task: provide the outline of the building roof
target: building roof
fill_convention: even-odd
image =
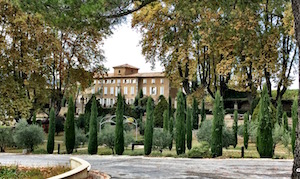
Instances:
[[[139,68],[132,66],[128,64],[124,64],[122,65],[112,67],[115,68],[128,68],[135,69],[139,69]]]
[[[104,75],[104,78],[142,78],[159,77],[165,77],[165,74],[162,72],[148,72],[146,73],[138,73],[126,75],[116,75],[113,73],[109,73]],[[94,78],[103,78],[97,74],[95,74]]]

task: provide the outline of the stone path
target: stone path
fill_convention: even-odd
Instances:
[[[93,170],[98,170],[108,174],[114,178],[190,178],[188,179],[197,178],[289,178],[292,168],[292,160],[255,159],[195,159],[173,158],[153,158],[138,156],[134,157],[128,156],[118,156],[78,155],[76,156],[85,160],[91,163]],[[27,166],[42,166],[63,165],[68,163],[69,157],[72,155],[32,155],[10,154],[0,154],[0,164],[3,165],[15,164]]]

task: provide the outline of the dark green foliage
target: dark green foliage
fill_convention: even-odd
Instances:
[[[48,133],[47,148],[47,152],[50,154],[52,154],[54,149],[55,141],[54,143],[55,129],[55,113],[53,108],[51,108],[50,113],[49,128]]]
[[[1,126],[0,131],[0,152],[5,152],[5,148],[13,145],[14,141],[13,143],[13,135],[12,128],[8,127],[4,127],[2,128]]]
[[[76,118],[75,122],[77,127],[81,129],[85,129],[85,118],[84,114],[80,114],[78,118]]]
[[[282,119],[283,113],[283,109],[280,97],[277,102],[276,115],[276,122],[280,125],[282,125]]]
[[[254,110],[257,106],[259,103],[260,99],[261,98],[257,97],[254,99],[253,100],[250,107],[250,114],[252,115],[254,111]]]
[[[34,149],[34,147],[38,145],[43,143],[44,137],[44,133],[43,128],[38,126],[39,125],[28,125],[26,121],[25,120],[21,120],[16,126],[14,134],[14,141],[18,147],[22,147],[32,152]]]
[[[198,104],[197,100],[194,98],[193,97],[192,108],[192,120],[193,124],[191,125],[193,125],[193,129],[198,129],[199,124],[199,120],[198,113],[199,113]]]
[[[89,111],[88,113],[86,113],[84,114],[85,126],[85,133],[88,133],[89,131],[90,116],[90,115]]]
[[[235,148],[238,142],[237,134],[238,130],[238,113],[236,109],[234,112],[234,120],[233,125],[232,129],[233,127],[234,139],[234,146],[233,144],[234,148]]]
[[[270,115],[272,126],[273,128],[274,126],[274,124],[277,123],[276,118],[276,109],[273,105],[273,104],[270,103],[269,107],[270,111]],[[251,121],[258,121],[259,115],[260,106],[260,102],[259,102],[254,110],[253,115],[252,113]]]
[[[168,110],[165,110],[163,114],[163,120],[164,118],[163,123],[163,128],[165,132],[168,131],[168,126],[169,128],[168,124],[169,126],[169,121]]]
[[[190,150],[192,147],[192,126],[193,128],[192,124],[193,126],[192,122],[192,118],[191,111],[193,111],[189,108],[187,108],[187,113],[186,126],[186,130],[187,144],[187,148]]]
[[[170,117],[169,122],[169,126],[168,130],[169,128],[169,133],[171,137],[171,139],[169,145],[169,150],[172,150],[173,144],[174,132],[173,134],[174,122],[174,118],[172,117]]]
[[[283,114],[282,120],[283,119],[284,130],[285,129],[287,131],[289,131],[288,123],[288,119],[287,114],[285,111]]]
[[[221,99],[220,93],[218,90],[217,93],[216,92],[213,108],[213,115],[212,134],[212,139],[211,148],[212,156],[215,157],[222,156],[222,134],[224,123],[224,117],[223,102]]]
[[[202,102],[201,115],[201,119],[200,128],[202,124],[202,122],[204,122],[206,118],[205,106],[205,102],[203,98]]]
[[[249,115],[250,114],[246,113],[244,115],[244,145],[246,149],[248,148],[248,144],[249,136],[248,132],[249,120]]]
[[[156,150],[160,150],[158,151],[162,152],[162,150],[168,147],[171,139],[171,135],[166,131],[161,130],[163,129],[156,128],[155,130],[154,128],[153,139],[153,149]]]
[[[269,108],[270,102],[270,101],[266,85],[264,85],[261,96],[260,103],[259,115],[258,120],[259,124],[257,130],[257,140],[256,145],[257,143],[257,149],[259,153],[261,158],[271,158],[273,155],[273,146],[272,129],[272,125]]]
[[[297,113],[298,107],[298,101],[296,97],[293,102],[292,109],[292,126],[291,139],[292,149],[294,154],[295,147],[296,133],[296,129],[298,121],[298,111]]]
[[[93,95],[92,96],[86,104],[85,106],[85,110],[84,113],[87,114],[87,113],[91,114],[91,110],[93,99],[95,99],[96,101],[97,110],[97,114],[99,115],[105,112],[105,111],[108,112],[110,112],[105,110],[105,108],[104,110],[100,104],[99,100],[97,100],[96,99],[96,97],[97,96]]]
[[[64,130],[64,118],[60,116],[57,116],[55,120],[55,129],[57,136],[59,132],[63,132]]]
[[[142,89],[140,89],[139,93],[138,96],[139,94],[139,99],[141,99],[145,96],[143,96],[143,92]]]
[[[124,103],[122,95],[119,92],[117,101],[116,118],[115,136],[115,151],[117,155],[122,155],[124,151],[124,138],[123,121]]]
[[[148,97],[146,113],[146,123],[144,139],[144,151],[145,155],[149,155],[151,153],[153,138],[153,102],[151,97]]]
[[[141,114],[139,119],[138,120],[138,124],[140,135],[144,135],[145,126],[144,122],[142,118],[142,114]]]
[[[163,128],[163,114],[166,109],[167,111],[168,106],[168,102],[166,101],[165,97],[161,95],[160,98],[159,102],[158,103],[155,107],[154,112],[154,126],[157,127]]]
[[[176,120],[176,149],[177,155],[179,155],[185,153],[185,99],[181,90],[177,94],[177,98],[178,102],[177,103]]]
[[[200,142],[198,145],[193,147],[188,153],[188,157],[191,158],[207,158],[211,156],[210,147],[209,143],[207,142]]]
[[[36,112],[34,112],[33,115],[32,124],[37,124],[36,119]]]
[[[71,95],[68,102],[68,107],[67,116],[64,127],[65,133],[65,140],[66,150],[68,154],[71,154],[73,151],[75,144],[75,130],[74,117],[74,113],[75,109],[74,108],[73,98]]]
[[[98,149],[97,134],[97,115],[98,117],[97,110],[96,101],[94,97],[93,100],[92,105],[90,118],[89,133],[88,149],[88,153],[92,155],[95,154],[97,154]]]

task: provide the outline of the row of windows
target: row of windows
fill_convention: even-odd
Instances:
[[[107,107],[111,107],[115,104],[117,100],[116,100],[112,98],[107,98],[109,99],[103,98],[101,99],[100,100],[100,104],[103,106]],[[126,103],[128,104],[132,104],[134,103],[134,99],[126,99]]]
[[[147,95],[149,92],[149,95],[156,95],[157,93],[157,87],[149,87],[149,90],[147,94],[147,87],[143,87],[143,89],[142,90],[144,95]],[[124,87],[123,89],[124,89],[123,91],[124,95],[128,95],[129,93],[129,91],[131,95],[134,95],[135,93],[135,87],[130,87],[130,91],[129,90],[128,92],[128,87]],[[120,87],[110,87],[110,91],[109,91],[112,96],[114,93],[116,97],[119,91],[120,93]],[[160,93],[158,94],[163,95],[164,95],[164,87],[162,87],[164,86],[160,87]],[[104,87],[104,89],[103,94],[106,95],[108,94],[108,87]],[[92,94],[96,93],[95,92],[95,90],[93,87],[92,89]],[[101,88],[98,88],[98,92],[102,91],[101,90]]]
[[[103,82],[103,84],[115,84],[116,80],[112,79],[108,79],[106,80],[98,80],[94,80],[94,84],[97,84],[97,81],[98,81],[98,85],[99,84],[101,84],[101,81]],[[123,84],[134,84],[136,83],[136,79],[123,79]],[[151,83],[154,84],[155,84],[156,79],[151,79]],[[143,84],[146,84],[147,83],[147,79],[143,79]],[[164,79],[160,79],[160,83],[162,84],[164,83]],[[122,82],[121,81],[119,78],[117,81],[118,84]]]

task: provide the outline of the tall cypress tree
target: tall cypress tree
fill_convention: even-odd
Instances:
[[[288,119],[287,114],[285,111],[283,114],[283,118],[282,116],[283,120],[283,125],[285,130],[288,131],[289,131],[288,124]]]
[[[146,116],[146,124],[145,128],[144,143],[144,151],[145,155],[149,155],[150,154],[152,149],[153,133],[153,102],[151,97],[149,96],[147,101]]]
[[[168,101],[169,101],[168,106],[168,114],[169,120],[168,129],[171,136],[171,138],[169,146],[169,150],[172,150],[173,144],[173,140],[174,136],[173,132],[174,124],[174,120],[172,110],[172,101],[170,95]]]
[[[201,119],[200,128],[202,124],[205,120],[206,118],[205,104],[204,98],[202,101],[201,115]]]
[[[280,97],[277,102],[276,117],[276,122],[280,125],[282,125],[282,119],[283,113],[283,109]]]
[[[244,114],[244,136],[243,134],[244,138],[244,145],[246,149],[248,148],[248,144],[249,136],[248,132],[249,120],[249,116],[248,112]]]
[[[189,108],[187,108],[187,114],[186,127],[187,143],[187,148],[190,150],[192,147],[192,126],[193,128],[192,123],[192,118],[191,111],[193,111]]]
[[[297,113],[298,107],[298,101],[296,97],[293,102],[292,109],[292,126],[291,141],[293,153],[294,153],[295,147],[296,134],[296,130],[298,119],[298,111]]]
[[[192,108],[192,120],[193,124],[191,125],[193,125],[193,129],[198,129],[199,123],[198,111],[199,111],[198,107],[198,103],[196,99],[194,98],[193,97]]]
[[[234,139],[234,143],[233,144],[234,148],[235,148],[238,142],[237,134],[238,130],[238,113],[236,109],[234,112],[234,120],[233,127]]]
[[[177,155],[179,155],[185,153],[185,103],[183,94],[180,90],[177,94],[177,103],[176,120],[176,147]]]
[[[270,103],[270,99],[268,94],[268,90],[265,84],[262,91],[260,102],[259,115],[259,123],[257,131],[257,149],[259,153],[261,158],[271,158],[273,155],[273,147],[272,128],[272,124],[269,109]]]
[[[117,155],[122,155],[124,151],[124,138],[123,123],[124,101],[121,94],[119,92],[117,101],[116,118],[115,136],[115,150]]]
[[[36,124],[36,112],[34,112],[33,115],[32,124]]]
[[[88,149],[88,153],[92,155],[95,154],[97,154],[98,149],[97,132],[97,118],[98,114],[96,102],[95,98],[93,98],[91,110],[91,113],[89,123],[90,121],[89,128],[89,136]]]
[[[211,150],[213,157],[223,156],[222,155],[222,134],[224,122],[224,115],[223,102],[221,99],[220,93],[221,92],[217,91],[215,97],[213,108],[213,115],[212,134],[212,139]]]
[[[54,144],[55,128],[55,113],[53,108],[51,108],[50,113],[49,128],[48,133],[47,148],[47,152],[50,154],[52,154],[54,149],[54,146],[55,142]]]
[[[65,132],[65,142],[67,153],[69,154],[73,153],[73,151],[75,144],[75,133],[74,116],[74,112],[75,110],[73,101],[73,97],[71,96],[69,97],[68,106],[67,117],[66,119],[64,128]]]
[[[163,129],[164,131],[168,131],[168,126],[169,128],[168,124],[169,126],[169,121],[168,110],[165,110],[163,114]]]

